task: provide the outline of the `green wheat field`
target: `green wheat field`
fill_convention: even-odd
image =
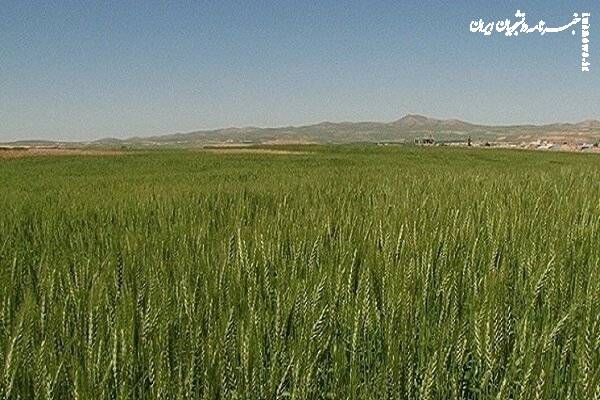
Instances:
[[[0,161],[0,399],[600,399],[600,159],[597,155],[504,150],[362,146],[297,146],[289,154],[227,153],[185,150],[133,151],[118,155],[32,157]]]

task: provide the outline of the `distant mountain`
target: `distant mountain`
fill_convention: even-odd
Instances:
[[[577,127],[580,128],[596,129],[600,128],[600,121],[596,120],[587,120],[576,124]]]
[[[123,140],[111,138],[81,144],[86,146],[105,147],[125,146],[130,147],[200,147],[214,145],[283,144],[302,143],[352,143],[373,142],[413,143],[417,139],[430,137],[439,142],[466,142],[469,137],[476,142],[522,143],[538,140],[573,143],[595,143],[600,141],[600,120],[587,120],[575,124],[561,123],[542,125],[490,126],[473,124],[455,119],[437,119],[415,114],[408,114],[398,120],[386,123],[376,122],[323,122],[318,124],[294,127],[261,128],[255,127],[219,129],[145,137],[135,137]],[[55,143],[60,146],[69,146],[73,143]]]
[[[413,129],[418,128],[423,129],[430,128],[428,129],[447,130],[464,130],[476,126],[456,119],[441,120],[433,118],[429,118],[421,115],[409,114],[392,123],[393,126],[405,129]]]
[[[337,143],[382,142],[414,143],[416,139],[433,137],[437,142],[466,142],[470,136],[473,141],[485,142],[519,143],[539,140],[550,140],[562,142],[595,142],[600,140],[600,121],[590,120],[574,124],[496,126],[478,125],[455,119],[437,119],[415,114],[410,114],[390,123],[370,122],[324,122],[317,124],[297,127],[261,128],[232,128],[157,136],[145,138],[135,138],[129,141],[131,144],[150,146],[195,146],[262,143],[272,144],[293,143]]]

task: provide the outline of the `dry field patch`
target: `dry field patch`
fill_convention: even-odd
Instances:
[[[79,149],[40,148],[4,148],[0,150],[0,158],[7,159],[11,159],[27,157],[42,156],[62,156],[85,155],[95,156],[98,155],[111,155],[111,156],[124,154],[124,151],[114,150]]]
[[[206,148],[202,150],[209,153],[222,154],[255,154],[278,155],[300,155],[311,154],[303,151],[283,150],[271,149],[249,148]]]

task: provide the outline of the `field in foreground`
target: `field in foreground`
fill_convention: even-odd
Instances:
[[[134,153],[130,155],[46,157],[0,160],[0,398],[93,398],[320,399],[480,399],[600,399],[600,159],[595,155],[494,150],[313,146],[287,149],[296,153],[214,153],[194,151]]]

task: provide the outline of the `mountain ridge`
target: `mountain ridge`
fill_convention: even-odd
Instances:
[[[232,127],[217,129],[175,133],[142,137],[138,136],[125,139],[107,138],[86,142],[58,142],[33,140],[10,142],[17,145],[36,142],[63,145],[83,144],[87,146],[141,146],[199,147],[222,144],[239,145],[258,144],[314,143],[374,143],[378,142],[411,143],[425,137],[430,137],[441,142],[466,141],[469,137],[474,141],[487,142],[520,143],[532,140],[551,140],[561,142],[600,142],[600,120],[590,119],[574,123],[554,123],[542,125],[488,125],[476,124],[457,119],[443,119],[433,118],[418,114],[406,114],[402,118],[389,122],[360,121],[356,122],[343,121],[339,122],[324,121],[316,124],[293,126],[269,127]]]

